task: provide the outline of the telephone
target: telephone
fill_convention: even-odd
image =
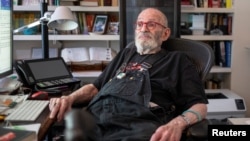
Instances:
[[[80,83],[80,79],[74,78],[72,74],[69,70],[65,62],[64,62],[63,58],[59,57],[55,57],[57,58],[38,59],[26,60],[16,60],[15,64],[14,64],[17,73],[21,82],[23,82],[24,86],[26,86],[30,88],[34,88],[43,89],[52,88],[69,85],[70,84]]]
[[[19,79],[23,84],[24,86],[29,87],[33,87],[35,83],[35,81],[30,71],[27,67],[24,60],[17,60],[14,65],[14,66],[19,77]]]

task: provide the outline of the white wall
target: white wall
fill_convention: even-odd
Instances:
[[[250,12],[250,0],[234,0],[234,6],[235,12],[234,16],[233,31],[234,38],[233,47],[232,60],[231,89],[235,92],[241,96],[246,100],[247,108],[247,117],[250,117],[250,20],[249,16]],[[246,48],[248,47],[249,49]]]

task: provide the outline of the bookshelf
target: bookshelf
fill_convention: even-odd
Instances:
[[[65,47],[77,47],[84,46],[88,47],[93,46],[110,47],[117,51],[117,53],[120,49],[119,46],[119,42],[120,38],[119,35],[110,35],[106,34],[100,35],[94,35],[72,34],[61,34],[55,35],[51,34],[49,35],[50,47],[54,47],[59,49],[57,50],[59,50]],[[38,32],[38,34],[32,35],[25,35],[21,34],[13,35],[14,45],[14,50],[22,50],[18,52],[22,52],[27,51],[34,47],[38,47],[41,46],[41,36]],[[117,6],[103,6],[93,7],[73,6],[66,6],[70,8],[72,12],[80,12],[98,14],[117,14],[118,16],[119,11],[119,7]],[[13,8],[14,12],[21,13],[30,12],[39,13],[40,11],[40,5],[22,6],[24,5],[14,5]],[[72,73],[77,77],[84,77],[84,78],[88,77],[89,78],[96,77],[102,72],[100,71],[85,71],[87,72],[83,72],[79,73],[80,72]],[[48,11],[54,11],[56,8],[56,6],[48,6]],[[20,57],[22,58],[14,58],[17,59],[26,59],[28,58],[23,58],[23,56]],[[14,56],[19,54],[14,52]],[[26,57],[29,52],[24,54]],[[56,45],[53,43],[56,42]],[[29,41],[29,43],[26,42]]]
[[[68,35],[49,35],[49,40],[54,40],[54,39],[66,41],[64,40],[71,40],[69,41],[76,40],[93,40],[118,41],[119,39],[119,35],[97,35],[93,36],[87,35],[75,35],[72,34]],[[72,11],[73,12],[83,12],[102,13],[117,13],[119,12],[119,8],[118,7],[110,6],[101,6],[93,8],[93,7],[74,6],[66,6],[69,7]],[[33,6],[14,6],[14,11],[17,12],[28,12],[26,11],[33,12],[39,12],[40,8],[40,6],[35,5]],[[41,40],[41,39],[40,35],[14,35],[14,41],[31,40]],[[54,11],[56,8],[56,6],[48,6],[48,11]]]
[[[92,46],[97,42],[98,45],[110,46],[119,46],[120,35],[93,35],[95,36],[87,35],[71,34],[69,35],[49,35],[49,39],[52,43],[55,39],[62,44],[59,48],[62,46],[64,47],[71,46],[78,46],[83,44],[88,46]],[[234,8],[198,8],[193,6],[191,7],[181,7],[181,15],[190,14],[198,14],[215,13],[234,14]],[[94,8],[92,7],[72,6],[67,6],[74,12],[81,12],[104,13],[119,13],[119,7],[115,6],[99,6]],[[225,35],[221,36],[213,35],[181,35],[181,38],[191,39],[201,41],[233,41],[234,38],[233,35]],[[15,48],[19,48],[19,45],[27,46],[28,45],[23,43],[26,41],[31,41],[31,47],[40,45],[41,35],[15,35],[13,36]],[[230,81],[230,74],[232,70],[230,67],[224,67],[214,66],[211,71],[211,74],[215,75],[219,75],[219,78],[223,76],[225,81]],[[40,12],[40,5],[36,5],[32,6],[13,6],[15,12],[23,12],[27,11],[34,12]],[[100,72],[96,72],[92,73],[90,72],[82,73],[74,73],[78,77],[97,77]],[[52,11],[56,9],[56,6],[48,6],[48,11]],[[228,82],[224,87],[230,88],[230,83]],[[120,48],[117,48],[115,50],[119,52]]]
[[[185,21],[186,22],[191,22],[193,21],[188,18],[191,18],[186,16],[195,15],[205,15],[204,17],[205,29],[206,27],[206,17],[208,13],[213,14],[229,15],[233,17],[234,13],[234,9],[233,8],[229,8],[221,7],[223,8],[204,7],[200,7],[195,4],[193,5],[186,5],[181,7],[181,22]],[[215,81],[211,83],[220,83],[218,84],[214,84],[217,86],[213,86],[208,88],[208,85],[204,85],[206,89],[223,89],[221,88],[231,89],[231,76],[232,70],[231,66],[229,67],[214,65],[210,71],[210,75],[208,79],[213,81]],[[231,50],[233,50],[233,44],[234,38],[233,34],[214,35],[206,34],[206,32],[203,33],[205,34],[197,35],[181,35],[181,38],[191,39],[194,40],[211,43],[214,42],[226,42],[226,41],[231,43]]]

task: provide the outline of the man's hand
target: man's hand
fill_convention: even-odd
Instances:
[[[50,99],[50,101],[49,108],[51,112],[50,114],[50,118],[55,118],[58,120],[56,121],[61,121],[64,117],[67,111],[68,112],[71,108],[72,104],[72,100],[71,100],[70,96],[63,96],[60,98],[54,98]]]
[[[159,127],[152,136],[150,140],[151,141],[180,141],[183,131],[186,127],[187,126],[185,122],[181,117],[176,117],[176,118],[172,120],[168,123]]]

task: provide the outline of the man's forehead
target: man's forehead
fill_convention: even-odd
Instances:
[[[141,21],[158,21],[158,18],[154,18],[144,17],[140,17],[136,20]]]
[[[155,11],[156,12],[142,11],[144,12],[140,13],[137,19],[140,20],[156,21],[157,21],[161,18],[160,17],[159,13]]]

